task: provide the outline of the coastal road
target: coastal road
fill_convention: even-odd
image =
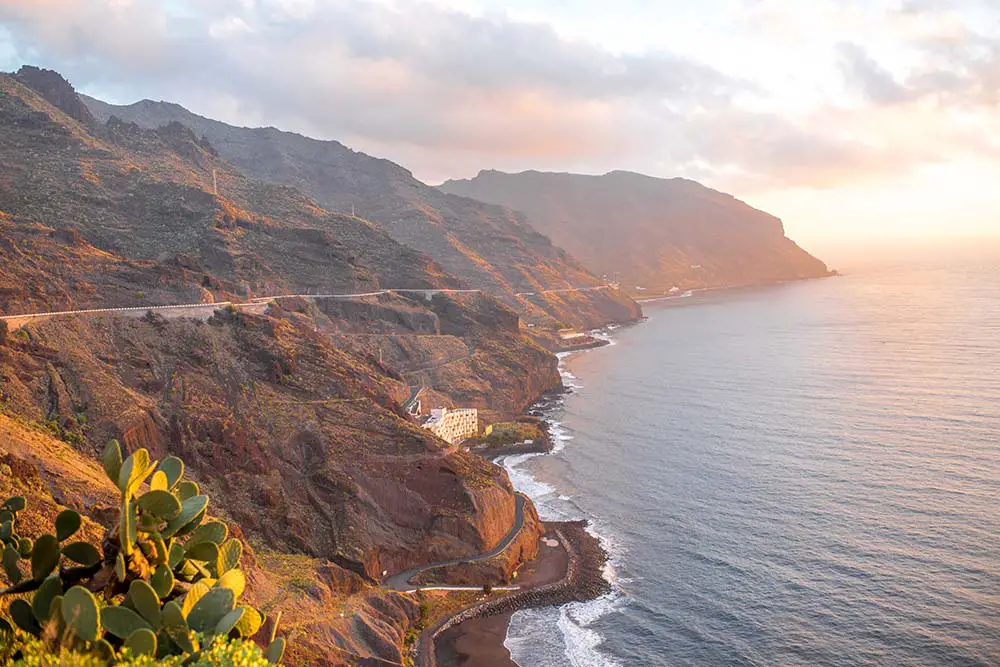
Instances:
[[[571,292],[576,292],[597,291],[610,289],[610,285],[600,285],[598,286],[575,288],[567,288],[543,290],[536,292],[525,292],[517,293],[516,296],[535,296],[541,294]]]
[[[423,586],[411,583],[412,578],[425,571],[440,567],[445,567],[487,560],[500,554],[508,547],[518,535],[524,524],[524,511],[525,497],[520,493],[516,493],[515,498],[516,503],[514,524],[509,532],[493,549],[475,556],[434,563],[411,569],[389,576],[383,580],[383,586],[392,590],[400,592],[413,592],[421,589],[440,590],[481,590],[483,587],[437,585]],[[518,587],[494,587],[494,590],[516,590]]]
[[[111,308],[102,308],[30,313],[0,316],[0,321],[7,322],[10,329],[18,329],[29,321],[60,316],[114,314],[124,316],[140,317],[151,311],[169,317],[194,317],[206,320],[215,310],[230,306],[240,309],[260,307],[277,300],[293,298],[314,299],[353,299],[373,297],[390,293],[417,294],[425,296],[444,294],[483,293],[478,289],[412,289],[388,288],[369,292],[337,294],[294,294],[252,298],[248,303],[220,302],[150,306],[138,306]],[[557,292],[591,291],[609,289],[607,285],[592,287],[558,289],[519,293],[516,296],[533,296],[537,294]]]

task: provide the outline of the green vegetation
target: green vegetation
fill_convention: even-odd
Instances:
[[[504,446],[530,440],[538,443],[545,437],[543,432],[539,426],[531,423],[515,422],[502,422],[488,426],[484,434],[480,436],[466,440],[464,444],[468,446]]]
[[[9,622],[0,617],[0,662],[28,665],[152,665],[254,665],[281,662],[286,640],[274,637],[278,618],[273,621],[266,651],[247,641],[259,633],[265,618],[255,607],[237,605],[247,583],[240,566],[242,543],[228,537],[228,526],[218,521],[205,521],[208,501],[195,482],[183,479],[184,465],[180,458],[168,457],[158,464],[141,448],[123,460],[120,443],[111,440],[102,457],[103,468],[122,494],[118,522],[102,542],[101,549],[87,542],[70,540],[82,526],[82,516],[67,509],[55,519],[54,532],[31,539],[16,534],[18,514],[27,506],[24,496],[9,497],[0,508],[0,542],[3,570],[12,585],[0,595],[17,595],[8,608]]]
[[[219,636],[205,643],[202,651],[195,657],[178,655],[159,658],[146,655],[137,655],[125,648],[116,656],[115,667],[216,667],[270,667],[270,663],[256,644],[247,640],[228,640]],[[100,655],[63,648],[54,653],[43,640],[17,632],[16,642],[18,657],[14,658],[13,643],[6,648],[0,643],[0,664],[19,667],[104,667],[107,663]]]

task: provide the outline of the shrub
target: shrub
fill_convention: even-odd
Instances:
[[[121,651],[116,658],[116,667],[209,667],[268,667],[272,664],[266,659],[258,646],[250,641],[240,639],[227,641],[217,636],[195,657],[186,658],[179,655],[169,656],[159,659],[146,655],[134,655],[128,650]],[[103,667],[107,664],[100,656],[63,647],[57,652],[51,651],[41,639],[23,635],[18,638],[18,650],[20,657],[15,659],[12,654],[7,655],[0,646],[0,663],[12,667],[48,667],[53,664],[62,667]]]
[[[31,539],[16,534],[18,513],[25,509],[25,497],[9,497],[0,508],[0,543],[3,568],[12,585],[0,595],[26,594],[12,601],[7,613],[17,628],[0,618],[0,645],[9,645],[8,661],[28,665],[54,664],[83,666],[119,661],[123,664],[259,664],[255,662],[199,662],[209,656],[249,650],[245,641],[257,634],[265,619],[253,606],[237,604],[247,582],[240,566],[242,543],[228,537],[228,526],[218,521],[205,521],[208,501],[195,482],[183,479],[184,465],[180,458],[168,457],[158,464],[141,448],[123,460],[120,443],[111,440],[102,457],[103,468],[122,494],[118,522],[98,547],[84,541],[70,541],[83,524],[81,515],[66,509],[55,519],[54,532]],[[275,618],[267,650],[254,655],[279,664],[286,642],[274,636],[278,623]],[[48,658],[35,660],[43,651]]]

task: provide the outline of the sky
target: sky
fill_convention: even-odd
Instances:
[[[146,99],[174,101],[197,113],[244,126],[270,125],[323,139],[336,139],[357,150],[397,161],[427,183],[473,176],[481,169],[566,171],[596,174],[622,168],[662,177],[688,177],[730,193],[782,218],[790,236],[811,250],[891,242],[934,244],[945,240],[1000,244],[1000,2],[991,0],[366,0],[0,0],[0,69],[10,71],[28,63],[58,70],[83,92],[116,104]]]

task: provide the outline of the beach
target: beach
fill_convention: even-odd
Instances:
[[[436,663],[440,667],[515,667],[504,644],[511,616],[516,610],[593,599],[608,592],[608,584],[601,575],[607,557],[597,540],[587,532],[585,521],[545,523],[546,533],[540,544],[538,557],[519,571],[518,582],[523,588],[517,593],[489,600],[478,607],[467,611],[469,618],[443,630],[433,629]]]

